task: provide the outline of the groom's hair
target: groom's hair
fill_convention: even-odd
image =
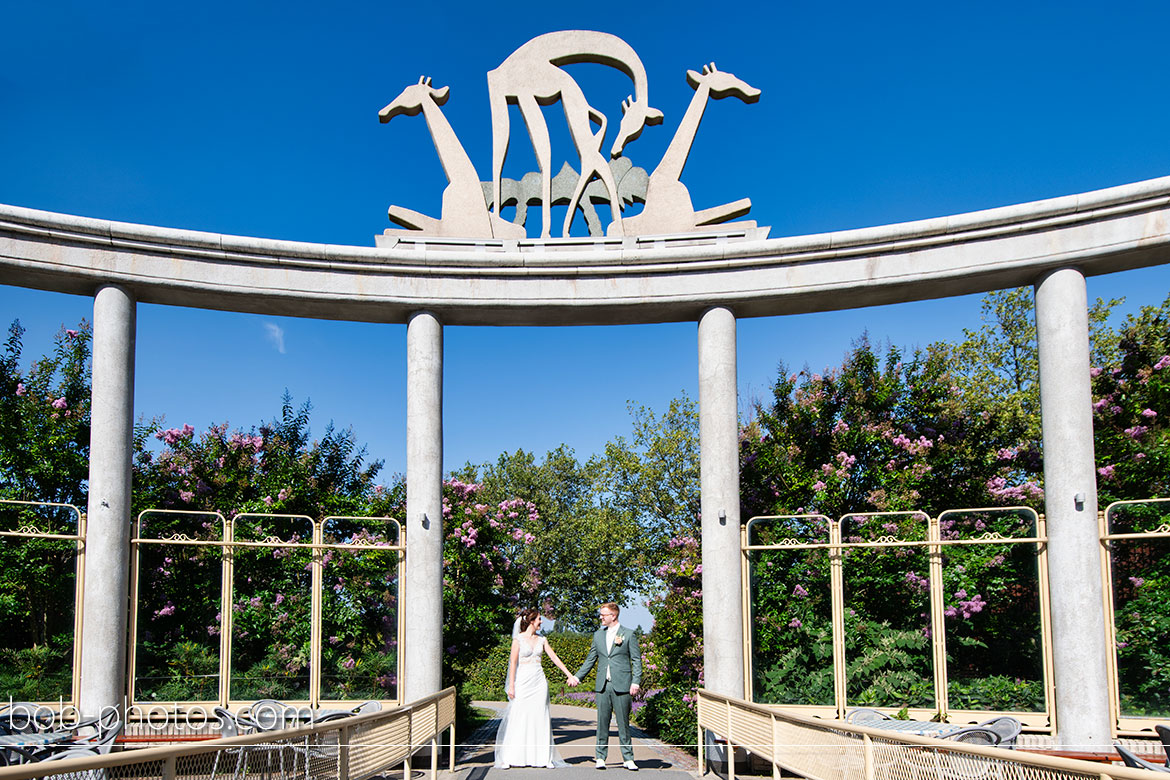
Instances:
[[[616,603],[612,602],[607,602],[600,605],[599,609],[608,609],[614,613],[615,617],[620,615],[620,607]]]
[[[526,631],[527,627],[533,623],[539,615],[538,609],[531,609],[521,613],[520,618],[520,633]]]

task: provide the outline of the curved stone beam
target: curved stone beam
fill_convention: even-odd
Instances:
[[[124,286],[141,302],[314,318],[403,323],[411,313],[425,308],[450,325],[573,325],[694,321],[711,305],[727,306],[740,318],[850,308],[973,293],[1031,283],[1048,270],[1072,265],[1090,275],[1170,262],[1170,176],[1088,193],[929,220],[798,237],[760,239],[721,233],[615,239],[508,240],[388,239],[386,247],[366,248],[240,237],[106,221],[0,205],[0,283],[89,295],[104,283]]]

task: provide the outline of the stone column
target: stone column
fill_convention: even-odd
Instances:
[[[442,458],[442,385],[443,339],[442,325],[433,313],[418,312],[409,317],[407,333],[407,536],[406,579],[404,597],[405,621],[405,680],[403,684],[404,701],[409,702],[441,690],[443,607],[442,580],[443,573]]]
[[[736,319],[728,308],[716,307],[706,311],[700,319],[698,329],[699,400],[701,467],[701,500],[704,669],[704,687],[716,693],[743,698],[744,692],[739,481],[738,448]]]
[[[82,630],[79,709],[84,717],[99,715],[104,708],[122,706],[126,690],[126,652],[128,637],[128,621],[133,433],[133,409],[136,321],[136,305],[133,295],[123,288],[110,285],[97,290],[94,306],[92,368],[91,430],[87,535]]]
[[[1091,402],[1086,280],[1077,269],[1067,268],[1049,273],[1035,285],[1036,315],[1043,439],[1045,495],[1053,637],[1057,742],[1067,749],[1099,749],[1111,745],[1111,725],[1109,720],[1106,628],[1104,615]]]

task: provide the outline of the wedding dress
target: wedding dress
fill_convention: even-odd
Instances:
[[[519,643],[515,685],[515,696],[504,709],[498,729],[494,766],[499,768],[520,767],[541,767],[550,768],[568,766],[560,757],[553,742],[549,704],[548,684],[542,664],[545,639],[539,638],[531,642],[521,635],[515,640]]]

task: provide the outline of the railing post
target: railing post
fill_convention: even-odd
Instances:
[[[874,776],[874,765],[873,746],[871,738],[867,735],[863,734],[864,766],[864,775],[867,780],[873,780]]]
[[[339,780],[345,780],[349,777],[350,727],[346,726],[340,730],[339,737],[339,751],[338,774]],[[409,778],[409,771],[405,777]]]

